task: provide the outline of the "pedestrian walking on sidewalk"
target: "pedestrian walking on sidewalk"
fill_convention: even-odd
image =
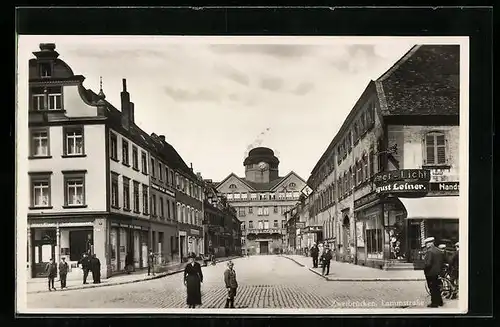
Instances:
[[[326,275],[329,275],[330,265],[330,263],[332,259],[332,253],[329,247],[329,245],[326,245],[321,257],[322,267],[322,275],[325,276],[325,269],[326,271]]]
[[[310,251],[313,262],[313,268],[318,268],[318,263],[319,249],[316,243],[314,243]]]
[[[87,284],[87,279],[90,269],[90,260],[87,253],[83,253],[82,256],[82,258],[78,261],[78,265],[81,265],[83,272],[83,284]]]
[[[54,286],[54,281],[57,276],[57,264],[56,264],[54,259],[52,258],[51,258],[45,269],[48,274],[48,285],[49,291],[56,290],[56,289]]]
[[[100,265],[101,267],[100,261],[96,256],[96,254],[93,254],[90,260],[90,262],[93,278],[93,282],[94,284],[98,284],[101,282],[100,279]]]
[[[424,240],[424,243],[427,249],[424,260],[424,273],[426,278],[427,284],[431,294],[431,304],[428,305],[428,307],[436,307],[443,306],[443,301],[441,296],[439,276],[441,273],[443,268],[444,260],[442,251],[437,248],[434,244],[434,237],[429,237]]]
[[[59,274],[61,286],[61,290],[62,289],[66,288],[66,283],[67,275],[69,268],[68,264],[65,260],[65,257],[63,257],[62,256],[61,261],[59,264]]]
[[[234,305],[234,299],[236,295],[238,285],[236,277],[236,273],[234,269],[234,264],[231,260],[227,264],[228,267],[224,273],[224,280],[227,291],[227,297],[226,301],[225,308],[235,308]]]
[[[189,257],[189,262],[186,266],[184,272],[184,284],[187,290],[187,299],[186,301],[189,308],[194,308],[198,305],[202,305],[201,298],[201,283],[203,283],[203,277],[202,270],[200,264],[195,261],[196,255],[192,252]]]
[[[152,272],[153,277],[154,275],[155,277],[154,267],[155,259],[155,255],[152,250],[149,251],[148,260],[148,275],[149,277]]]

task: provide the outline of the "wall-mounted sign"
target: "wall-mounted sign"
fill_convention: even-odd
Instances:
[[[175,197],[175,193],[165,188],[155,184],[151,184],[152,188],[159,191],[169,195],[173,197]]]
[[[430,183],[429,186],[430,191],[445,192],[458,192],[459,190],[459,182],[443,182],[439,183]]]
[[[399,193],[427,193],[429,188],[429,184],[420,182],[409,182],[397,181],[399,182],[394,182],[383,184],[376,187],[376,193],[398,193],[398,196],[400,196]]]
[[[199,230],[193,229],[191,229],[190,232],[192,235],[200,235],[200,234]]]
[[[375,192],[371,193],[370,193],[354,201],[354,207],[355,209],[360,207],[364,205],[377,200],[380,198],[380,194]]]
[[[375,184],[385,183],[389,182],[400,181],[410,181],[429,182],[431,175],[430,170],[424,169],[404,169],[402,170],[398,170],[383,172],[381,172],[375,175],[373,180]]]

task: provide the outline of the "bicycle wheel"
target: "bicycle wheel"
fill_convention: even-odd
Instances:
[[[454,292],[454,288],[450,280],[447,278],[442,277],[441,279],[440,277],[441,295],[443,298],[450,299],[452,296]]]

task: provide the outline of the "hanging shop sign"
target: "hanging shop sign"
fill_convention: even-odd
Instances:
[[[442,182],[440,183],[430,183],[429,185],[430,191],[441,192],[448,192],[455,193],[459,191],[459,182]]]
[[[393,182],[382,184],[376,187],[376,192],[380,194],[389,193],[394,194],[398,194],[399,197],[401,194],[408,193],[424,194],[428,192],[429,188],[429,184],[421,182],[413,182],[399,181],[397,182]]]
[[[379,184],[384,184],[389,182],[402,181],[409,181],[428,182],[430,181],[431,175],[430,170],[426,169],[404,169],[402,170],[398,170],[383,172],[381,172],[375,175],[373,181],[376,185]]]

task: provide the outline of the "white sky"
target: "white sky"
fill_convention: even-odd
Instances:
[[[406,38],[314,38],[310,37],[226,38],[73,36],[22,36],[19,40],[19,64],[25,64],[39,48],[39,43],[55,43],[61,59],[71,67],[75,74],[86,76],[84,86],[98,92],[100,75],[103,79],[103,88],[108,100],[119,109],[122,78],[127,78],[127,87],[135,106],[135,123],[148,133],[164,134],[168,142],[173,145],[188,165],[192,162],[194,170],[201,172],[204,178],[219,181],[232,172],[244,176],[243,161],[250,146],[261,139],[261,145],[273,148],[280,160],[280,175],[284,177],[291,169],[306,179],[370,80],[378,78],[415,44],[422,40]]]

